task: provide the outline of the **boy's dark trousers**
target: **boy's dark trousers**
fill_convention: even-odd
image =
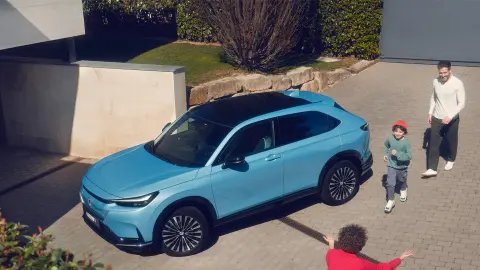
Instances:
[[[449,161],[454,162],[456,158],[457,154],[458,142],[458,134],[459,122],[460,120],[458,116],[453,118],[449,124],[443,124],[441,119],[436,118],[432,116],[431,124],[430,139],[428,145],[428,163],[427,167],[432,170],[437,171],[438,167],[440,151],[440,146],[442,142],[442,137],[445,136],[447,140],[448,144],[449,152]]]

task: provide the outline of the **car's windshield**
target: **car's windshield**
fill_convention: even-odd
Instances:
[[[194,167],[203,167],[225,137],[231,130],[231,128],[220,124],[214,123],[196,116],[189,111],[171,126],[165,134],[161,136],[159,140],[153,145],[152,154],[166,161],[179,166]]]

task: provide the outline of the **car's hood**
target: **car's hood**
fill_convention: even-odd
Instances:
[[[123,198],[128,198],[140,196],[191,180],[195,178],[198,169],[182,167],[177,166],[164,161],[154,156],[148,152],[142,144],[122,151],[104,158],[92,166],[87,173],[86,177],[93,183],[101,189],[110,194]]]

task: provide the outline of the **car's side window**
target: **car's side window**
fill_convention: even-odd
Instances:
[[[331,131],[340,123],[340,121],[330,116],[320,112],[314,111],[307,112],[303,112],[284,116],[278,118],[278,126],[276,129],[277,146],[280,146],[292,143],[315,136]]]
[[[273,132],[272,120],[265,121],[262,121],[248,126],[238,131],[230,140],[215,162],[216,165],[224,162],[227,158],[246,157],[271,149],[275,147]]]

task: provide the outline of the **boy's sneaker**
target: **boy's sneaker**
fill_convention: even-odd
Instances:
[[[401,190],[400,193],[400,200],[401,202],[405,202],[407,199],[407,189],[403,190]]]
[[[444,171],[448,171],[452,169],[454,164],[454,162],[450,161],[449,160],[446,164],[444,169],[446,170]]]
[[[389,200],[386,205],[384,210],[386,214],[387,213],[390,213],[395,206],[395,201],[393,200]]]
[[[433,169],[428,169],[426,172],[422,173],[422,176],[425,177],[430,177],[435,176],[437,175],[437,171],[431,170]]]

